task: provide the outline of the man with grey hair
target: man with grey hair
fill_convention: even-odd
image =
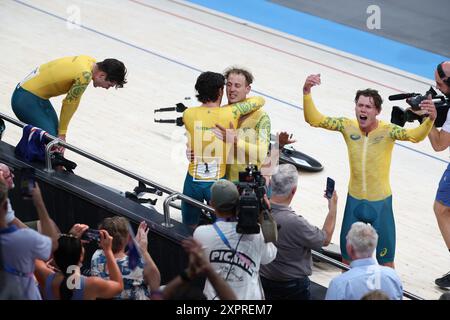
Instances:
[[[267,265],[261,266],[261,278],[266,298],[272,300],[288,299],[299,300],[310,300],[310,282],[309,277],[312,273],[312,261],[311,250],[317,250],[330,243],[335,226],[337,206],[337,195],[335,191],[328,203],[329,212],[321,229],[312,225],[303,217],[296,212],[289,206],[297,190],[298,174],[297,169],[292,164],[281,164],[277,173],[272,176],[271,183],[272,192],[271,199],[271,205],[273,218],[280,227],[276,244],[278,252],[274,261]]]
[[[391,300],[402,300],[403,292],[401,281],[394,269],[384,266],[380,266],[373,257],[373,254],[378,242],[378,235],[375,229],[371,225],[360,222],[355,222],[351,227],[346,237],[346,249],[352,261],[350,265],[350,270],[334,278],[330,283],[325,300],[359,300],[367,293],[374,290],[381,290],[388,295]]]
[[[239,201],[239,194],[236,186],[231,182],[227,180],[217,180],[211,188],[211,205],[215,210],[217,218],[213,225],[204,225],[197,227],[194,233],[194,238],[202,244],[205,253],[213,267],[230,286],[236,295],[238,300],[261,300],[265,298],[259,280],[259,273],[260,265],[269,263],[276,257],[277,249],[273,243],[266,243],[261,230],[256,234],[240,234],[236,232],[236,212]],[[210,300],[216,299],[218,295],[209,281],[205,282],[204,294]]]

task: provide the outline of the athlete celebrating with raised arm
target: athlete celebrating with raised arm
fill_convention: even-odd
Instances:
[[[405,129],[396,125],[378,120],[377,116],[381,113],[382,98],[376,90],[369,89],[357,91],[355,99],[355,110],[356,120],[343,117],[329,117],[322,114],[316,109],[311,96],[311,88],[321,84],[320,74],[307,76],[303,89],[304,118],[312,126],[341,132],[347,145],[350,165],[350,175],[349,188],[340,237],[340,246],[343,259],[347,264],[350,258],[346,250],[346,236],[352,224],[357,221],[369,223],[376,229],[379,236],[376,254],[378,262],[387,266],[394,267],[395,248],[395,225],[392,208],[392,194],[389,181],[389,175],[392,151],[396,140],[409,141],[416,143],[426,138],[431,129],[436,118],[436,110],[434,106],[428,106],[423,109],[430,115],[419,127],[412,129]]]

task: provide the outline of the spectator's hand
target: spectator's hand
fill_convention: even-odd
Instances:
[[[264,194],[263,200],[266,204],[268,209],[270,210],[271,208],[270,200],[268,198],[267,194]]]
[[[320,74],[312,74],[314,75],[309,75],[306,79],[303,88],[303,94],[305,95],[310,93],[313,86],[320,85],[321,83],[321,81]]]
[[[100,236],[100,246],[103,250],[104,252],[109,251],[113,252],[112,251],[112,243],[113,237],[109,235],[109,233],[105,230],[101,229],[103,230],[99,230]]]
[[[228,129],[216,123],[216,127],[212,129],[213,132],[216,136],[218,138],[226,143],[230,143],[235,144],[237,143],[237,133],[234,127],[232,122],[230,122],[230,128]]]
[[[51,270],[55,272],[61,271],[57,268],[57,267],[55,263],[53,258],[51,258],[51,259],[45,262],[46,266]]]
[[[430,120],[434,121],[435,120],[437,116],[437,112],[433,101],[431,95],[428,95],[427,99],[422,101],[419,105],[422,111],[423,110],[429,116]]]
[[[334,190],[331,198],[329,199],[327,198],[325,193],[324,192],[324,196],[328,201],[328,207],[330,210],[337,207],[338,196],[337,195],[336,190]]]
[[[292,134],[288,135],[290,134],[286,132],[279,132],[281,133],[277,133],[277,140],[279,145],[279,149],[283,149],[284,146],[290,144],[294,143],[298,140],[292,139]]]
[[[147,251],[148,247],[148,236],[149,228],[145,221],[142,221],[139,226],[137,232],[135,239],[142,251]]]
[[[89,226],[84,224],[74,224],[72,228],[70,229],[69,233],[78,238],[81,238],[82,235],[88,228],[89,230]],[[88,242],[83,240],[82,240],[82,242]]]
[[[182,245],[185,250],[189,255],[189,264],[188,269],[189,277],[195,277],[203,273],[205,273],[212,269],[211,265],[206,258],[201,244],[197,241],[191,237],[182,241]]]

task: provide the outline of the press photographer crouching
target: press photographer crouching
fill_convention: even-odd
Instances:
[[[450,254],[450,165],[449,165],[441,178],[434,203],[434,210],[440,230]],[[437,151],[442,151],[447,149],[450,145],[450,119],[449,112],[447,112],[446,117],[441,129],[440,131],[435,127],[433,127],[428,136],[434,150]],[[450,99],[450,61],[444,61],[438,65],[435,71],[435,75],[436,87],[446,96],[447,106]],[[446,288],[450,288],[450,271],[448,273],[435,280],[435,284],[440,287]],[[428,99],[421,102],[420,107],[423,109],[435,105],[432,99]],[[439,113],[439,108],[436,104],[436,107]]]
[[[194,238],[201,243],[210,262],[215,270],[230,286],[239,300],[261,300],[265,298],[259,279],[260,264],[266,264],[275,259],[277,250],[273,243],[266,243],[262,232],[244,234],[236,231],[237,223],[237,211],[240,196],[237,188],[232,182],[225,180],[220,180],[211,185],[211,206],[215,209],[216,221],[211,225],[205,225],[197,227],[194,233]],[[207,279],[205,284],[204,293],[207,298],[211,300],[217,299],[217,294]],[[255,231],[252,226],[249,231]],[[255,221],[251,217],[249,222]]]
[[[328,202],[329,210],[324,222],[322,229],[312,225],[302,216],[296,213],[290,206],[297,189],[298,175],[297,169],[292,164],[281,164],[277,173],[272,176],[271,183],[272,192],[271,203],[273,217],[280,228],[276,244],[278,251],[275,261],[261,267],[261,278],[266,298],[270,300],[310,300],[310,282],[309,277],[312,273],[312,259],[311,250],[319,250],[330,243],[335,228],[337,205],[337,195],[335,190]]]

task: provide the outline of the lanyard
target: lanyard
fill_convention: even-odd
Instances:
[[[213,226],[223,242],[233,253],[235,255],[246,265],[246,267],[250,268],[251,264],[251,263],[247,257],[237,251],[237,246],[236,249],[232,248],[228,240],[221,230],[217,224],[218,223],[214,223]],[[238,247],[239,243],[239,241],[237,245]]]
[[[33,276],[33,272],[25,273],[12,267],[5,265],[3,269],[5,271],[8,273],[21,277],[30,278]]]

